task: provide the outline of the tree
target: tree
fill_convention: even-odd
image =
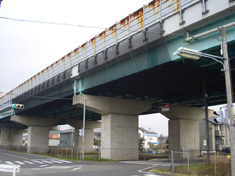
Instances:
[[[145,139],[143,138],[139,138],[139,150],[141,153],[144,149],[144,147],[143,147]]]

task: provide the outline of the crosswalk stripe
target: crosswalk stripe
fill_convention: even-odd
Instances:
[[[26,164],[20,161],[13,161],[16,163],[22,165]]]
[[[14,164],[18,164],[22,165],[27,164],[47,164],[60,163],[58,164],[64,163],[68,163],[70,164],[74,162],[63,160],[32,160],[30,161],[5,161],[5,163],[13,165]]]
[[[55,160],[51,160],[52,162],[59,163],[63,163],[63,161]]]
[[[13,163],[9,161],[5,161],[5,163],[13,165],[15,163]]]
[[[65,163],[71,163],[69,164],[73,163],[73,162],[65,160],[59,160],[62,161]]]
[[[23,161],[26,163],[31,164],[35,164],[35,163],[28,161]]]
[[[35,160],[30,160],[33,162],[40,164],[44,164],[45,163]]]
[[[45,160],[44,160],[41,162],[52,164],[53,162]]]

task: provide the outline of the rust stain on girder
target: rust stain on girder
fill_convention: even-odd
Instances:
[[[98,38],[106,39],[105,38],[105,31],[101,32],[98,36]]]
[[[152,1],[146,6],[145,5],[145,9],[148,9],[149,8],[153,10],[154,14],[156,13],[156,6],[159,12],[160,10],[160,0],[154,0]]]
[[[85,52],[87,47],[87,44],[85,43],[80,47],[83,52]]]
[[[112,34],[113,37],[114,35],[114,38],[117,34],[117,24],[114,24],[114,25],[110,27],[108,31]]]
[[[94,49],[96,45],[96,37],[94,37],[88,42],[91,42],[92,48]]]
[[[73,52],[74,54],[78,54],[78,48],[76,48]]]
[[[140,9],[136,11],[130,15],[130,19],[138,20],[138,27],[141,29],[145,28],[144,27],[143,11],[143,8],[140,8]]]
[[[71,58],[71,53],[68,53],[67,56],[69,58]]]
[[[126,17],[119,22],[119,23],[124,29],[129,28],[129,16]]]

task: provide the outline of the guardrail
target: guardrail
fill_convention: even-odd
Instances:
[[[0,164],[0,171],[4,172],[8,172],[12,173],[12,176],[16,176],[17,175],[15,174],[20,172],[20,165],[14,165],[4,164]]]

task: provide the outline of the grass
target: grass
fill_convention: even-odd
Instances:
[[[58,156],[47,154],[43,154],[43,156],[58,158],[60,159],[72,161],[80,161],[80,157],[77,158],[77,156],[73,156],[73,157],[70,156],[66,157]],[[84,157],[84,161],[90,161],[105,162],[112,162],[115,161],[110,159],[106,159],[100,158],[100,159],[97,157],[89,157],[89,155],[88,155]]]
[[[173,173],[172,174],[171,169],[154,169],[150,170],[150,172],[157,173],[161,174],[160,173],[172,175],[189,176],[187,175],[193,176],[197,175],[198,176],[214,176],[216,171],[216,175],[219,176],[231,176],[231,160],[223,156],[217,156],[215,161],[215,157],[211,157],[210,164],[200,164],[190,165],[189,170],[189,175],[188,172],[188,167],[187,165],[177,166],[175,168],[175,172]]]

